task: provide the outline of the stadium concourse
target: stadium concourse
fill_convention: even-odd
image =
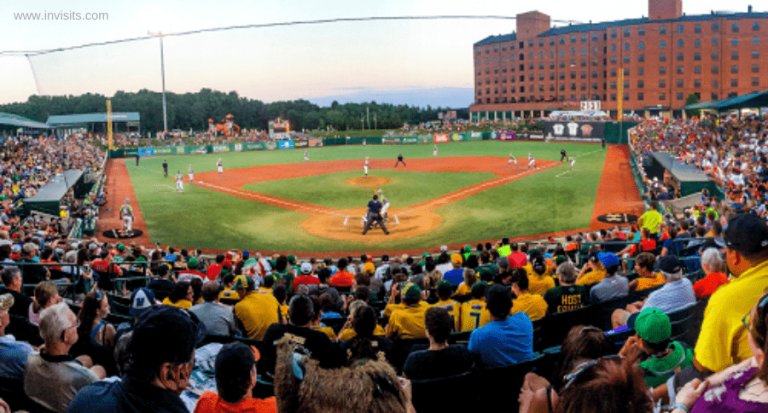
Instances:
[[[301,260],[292,255],[266,256],[247,251],[233,251],[206,258],[199,251],[156,246],[102,242],[96,239],[63,240],[60,221],[40,218],[19,222],[7,205],[0,237],[1,288],[0,300],[0,410],[93,412],[278,411],[392,411],[651,412],[658,403],[673,412],[768,411],[768,365],[765,361],[768,332],[768,227],[765,220],[765,123],[757,119],[704,121],[647,122],[635,129],[632,146],[640,158],[652,150],[663,150],[713,173],[728,198],[722,200],[705,194],[693,209],[677,216],[658,213],[656,201],[668,198],[670,191],[650,182],[651,207],[635,224],[552,240],[516,242],[507,239],[434,252]],[[72,156],[58,159],[42,145],[31,145],[32,138],[19,138],[5,157],[3,192],[13,202],[23,200],[38,178],[62,162],[98,163],[101,153],[75,137]],[[42,158],[38,171],[29,165]]]

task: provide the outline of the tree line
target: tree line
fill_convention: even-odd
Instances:
[[[438,113],[448,109],[402,105],[383,104],[374,102],[340,104],[335,101],[328,107],[322,107],[305,100],[283,101],[268,103],[239,96],[236,91],[226,93],[204,88],[198,92],[181,94],[166,92],[168,128],[186,130],[207,130],[209,117],[218,123],[228,114],[234,115],[236,124],[247,129],[266,129],[269,121],[279,117],[290,121],[292,130],[333,128],[338,131],[357,129],[362,129],[361,118],[366,117],[366,107],[370,114],[365,123],[365,128],[398,129],[405,123],[413,125],[438,119]],[[52,115],[58,115],[106,112],[106,96],[89,93],[77,96],[30,96],[27,101],[0,105],[0,112],[11,113],[42,122]],[[162,94],[143,89],[134,93],[119,91],[112,97],[112,112],[140,112],[142,132],[163,131]],[[457,109],[458,118],[468,119],[468,108]]]

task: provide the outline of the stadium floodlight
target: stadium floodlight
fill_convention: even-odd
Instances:
[[[161,62],[162,91],[162,96],[163,118],[164,124],[163,139],[168,130],[167,117],[166,106],[165,85],[164,64],[163,41],[163,37],[167,35],[165,35],[161,32],[154,33],[148,30],[148,35],[159,38],[160,42]]]

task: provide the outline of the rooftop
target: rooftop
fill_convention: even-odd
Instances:
[[[48,129],[51,127],[45,123],[37,122],[32,120],[18,115],[0,112],[0,125],[6,125],[20,127],[24,128],[43,129]]]
[[[70,125],[79,125],[93,123],[107,122],[107,113],[90,113],[88,114],[58,115],[54,116],[49,116],[47,123],[52,127]],[[140,121],[140,116],[139,112],[114,112],[112,115],[112,122],[123,122]]]

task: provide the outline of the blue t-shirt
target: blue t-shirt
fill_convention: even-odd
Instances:
[[[606,277],[592,288],[590,291],[590,302],[596,304],[622,297],[627,296],[629,292],[629,285],[627,277],[615,275],[611,277]]]
[[[369,212],[375,213],[379,213],[382,207],[382,204],[378,201],[373,200],[369,201],[368,205]]]
[[[0,377],[16,380],[21,384],[23,381],[23,377],[28,355],[35,351],[28,343],[16,341],[12,335],[8,334],[0,338]]]
[[[450,282],[452,286],[456,287],[460,285],[463,281],[463,269],[453,269],[446,272],[443,276],[443,280]]]
[[[667,314],[681,310],[695,304],[696,300],[692,285],[690,280],[686,278],[673,282],[667,283],[661,288],[649,294],[648,299],[641,309],[644,310],[647,308],[657,308]]]
[[[503,367],[530,360],[533,356],[533,325],[528,315],[523,312],[510,315],[507,319],[499,321],[492,321],[471,333],[468,349],[486,368]]]

